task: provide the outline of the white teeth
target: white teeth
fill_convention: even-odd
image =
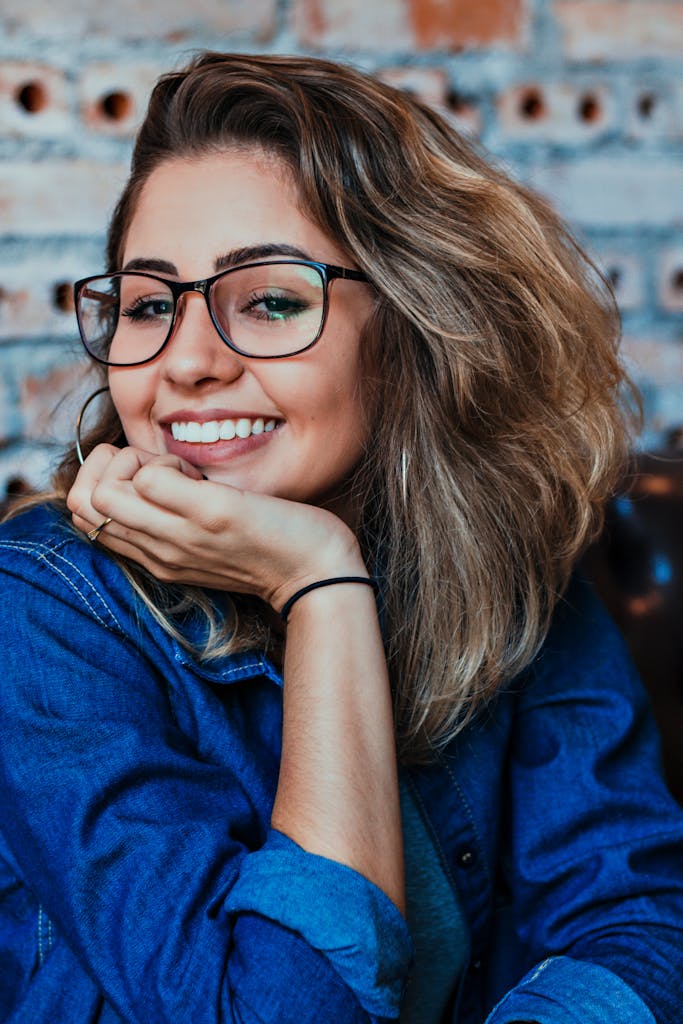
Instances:
[[[211,421],[201,424],[201,441],[204,443],[213,443],[219,439],[219,425],[217,421]]]
[[[214,443],[219,440],[231,440],[236,437],[244,439],[250,436],[273,431],[276,426],[276,419],[266,420],[260,417],[253,420],[244,417],[237,420],[226,419],[221,421],[215,420],[202,423],[195,421],[178,421],[171,423],[171,434],[175,440],[193,443]]]

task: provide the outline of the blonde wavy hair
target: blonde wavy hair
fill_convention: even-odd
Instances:
[[[203,53],[157,82],[135,146],[130,177],[111,220],[107,269],[119,269],[123,245],[142,185],[164,160],[253,146],[282,158],[293,173],[307,214],[366,272],[376,291],[376,307],[364,331],[362,387],[373,429],[351,486],[359,512],[359,536],[369,564],[382,576],[384,637],[394,693],[398,744],[403,760],[429,760],[504,683],[519,673],[536,654],[577,559],[601,526],[602,508],[622,470],[637,401],[617,357],[619,322],[610,288],[546,202],[506,176],[433,110],[416,99],[350,67],[311,58]],[[174,621],[176,613],[195,606],[206,614],[208,640],[198,656],[210,658],[265,642],[266,629],[255,602],[235,595],[228,620],[219,619],[201,589],[163,585],[129,562],[124,569],[164,627],[182,637]],[[82,444],[126,444],[116,412],[109,402]],[[79,468],[73,451],[62,462],[53,484],[65,497]]]

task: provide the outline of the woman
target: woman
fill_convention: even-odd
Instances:
[[[356,71],[319,60],[206,54],[157,83],[136,145],[131,176],[111,221],[107,270],[75,285],[80,332],[109,389],[103,410],[55,475],[55,493],[2,527],[6,636],[2,711],[3,1021],[263,1022],[457,1022],[678,1021],[682,1005],[682,819],[659,778],[657,743],[645,701],[613,629],[584,586],[568,581],[620,470],[627,441],[612,303],[597,274],[544,203],[491,167],[432,110]]]

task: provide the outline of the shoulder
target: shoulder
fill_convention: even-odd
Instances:
[[[547,690],[558,692],[579,687],[591,687],[629,689],[635,693],[641,689],[640,682],[621,634],[589,582],[578,576],[573,579],[567,592],[558,603],[549,632],[539,653],[523,676],[524,688],[532,691]]]
[[[647,693],[631,659],[622,636],[589,583],[576,578],[558,608],[550,631],[542,650],[524,675],[515,703],[512,751],[513,763],[530,777],[533,768],[540,768],[545,782],[554,779],[557,788],[582,790],[578,780],[582,778],[584,796],[589,787],[602,788],[609,782],[624,787],[626,777],[637,779],[637,785],[649,784],[652,794],[661,781],[659,740]]]
[[[121,629],[121,611],[131,604],[131,587],[120,567],[100,548],[74,529],[67,515],[54,505],[45,504],[32,507],[0,525],[0,573],[3,578],[4,604],[11,614],[13,597],[32,591],[88,613],[108,628]]]

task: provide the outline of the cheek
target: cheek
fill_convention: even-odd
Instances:
[[[138,367],[134,376],[129,373],[110,373],[109,378],[110,395],[129,443],[134,444],[140,441],[146,426],[149,427],[149,415],[154,399],[155,390],[145,371]]]
[[[292,389],[287,395],[288,417],[292,429],[310,433],[311,442],[327,445],[337,451],[346,447],[354,447],[363,442],[367,433],[366,421],[357,380],[354,374],[348,374],[348,367],[339,367],[337,372],[317,376],[315,380],[299,381],[296,390]]]

